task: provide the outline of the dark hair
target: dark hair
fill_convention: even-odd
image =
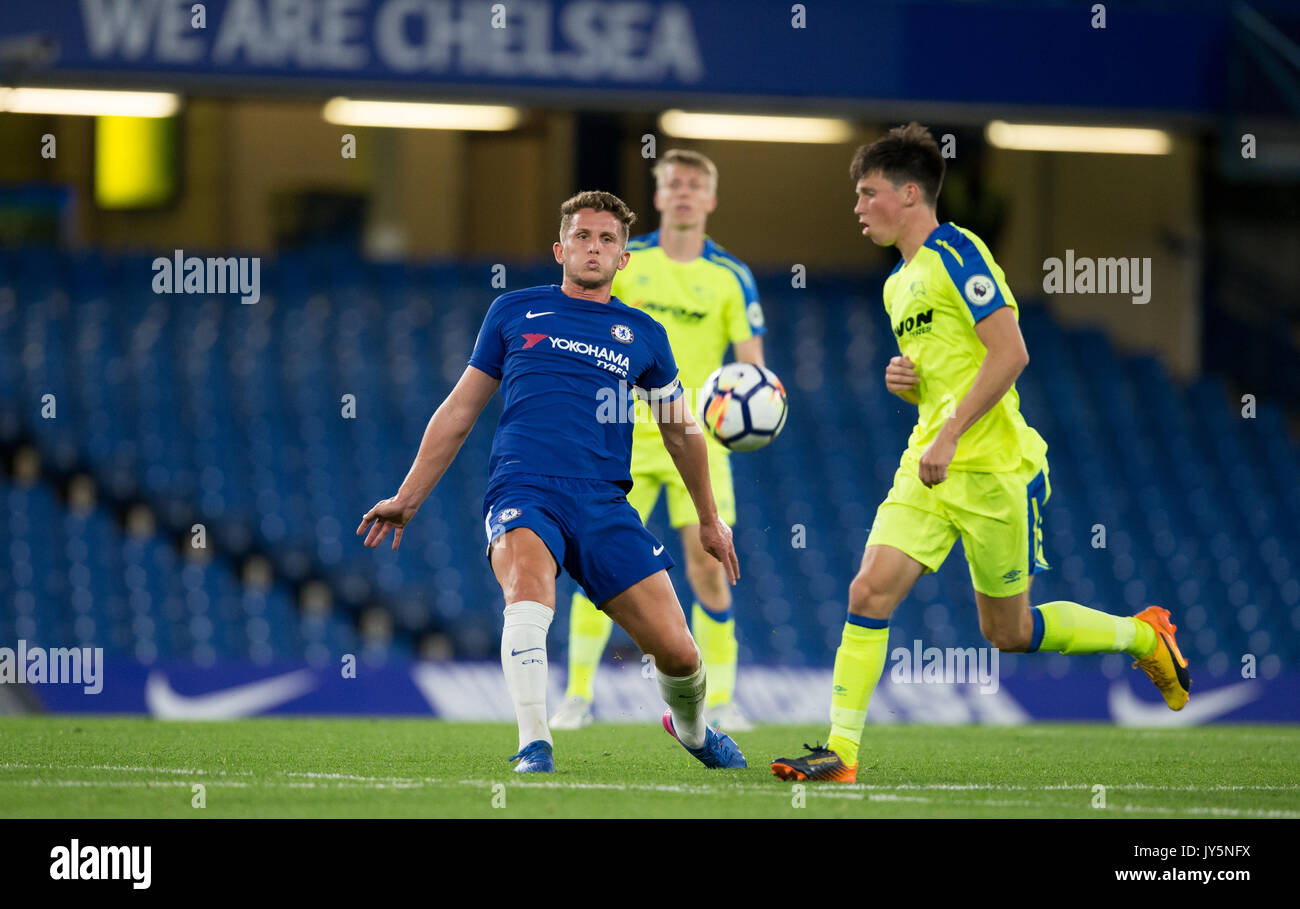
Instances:
[[[566,200],[560,207],[561,220],[560,225],[560,236],[562,241],[574,214],[584,209],[590,209],[597,212],[611,212],[621,224],[621,239],[626,245],[631,225],[636,221],[636,215],[621,199],[611,193],[600,191],[583,191]]]
[[[873,172],[878,172],[897,188],[909,182],[917,183],[927,204],[934,207],[940,191],[945,171],[945,164],[936,141],[927,128],[913,120],[907,125],[894,128],[887,134],[869,145],[861,146],[855,154],[850,167],[850,174],[855,183]]]

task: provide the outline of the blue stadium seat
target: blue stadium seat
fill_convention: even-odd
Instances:
[[[458,657],[494,658],[502,602],[481,547],[481,496],[500,399],[493,399],[444,479],[414,521],[399,553],[365,550],[352,533],[361,515],[403,477],[433,409],[461,374],[493,290],[489,264],[375,265],[335,245],[317,245],[263,262],[263,303],[246,307],[222,298],[173,299],[148,293],[148,260],[32,249],[0,251],[0,441],[36,444],[51,477],[78,468],[96,478],[106,503],[74,513],[50,483],[0,485],[8,506],[0,541],[13,570],[0,574],[0,637],[95,642],[119,656],[141,660],[324,660],[365,646],[408,655],[427,630],[448,636]],[[1056,570],[1035,577],[1034,600],[1072,599],[1128,614],[1153,601],[1174,609],[1198,658],[1227,664],[1247,650],[1300,658],[1300,462],[1282,411],[1263,401],[1251,420],[1215,377],[1180,386],[1153,357],[1120,355],[1100,332],[1063,329],[1040,304],[1024,304],[1020,324],[1035,361],[1017,384],[1023,411],[1050,443],[1052,497],[1044,518],[1046,553]],[[879,305],[879,282],[834,280],[795,291],[784,274],[759,279],[769,330],[767,358],[790,392],[791,410],[784,436],[766,450],[734,457],[743,581],[736,591],[738,631],[747,660],[826,666],[837,643],[847,594],[876,507],[891,484],[915,411],[883,390],[882,366],[897,348]],[[895,619],[894,634],[947,644],[978,643],[979,626],[960,545],[937,575],[923,577]],[[160,524],[149,539],[128,536],[111,502],[147,502]],[[322,578],[335,592],[327,615],[300,615],[291,584]],[[267,556],[278,579],[264,591],[242,585],[236,565],[246,551]],[[393,616],[392,640],[362,641],[356,629],[361,610],[379,604]],[[197,522],[205,525],[213,555],[203,563],[186,561],[178,547]],[[510,264],[507,289],[555,281],[551,266]],[[57,419],[41,417],[45,394],[55,395]],[[674,576],[684,602],[691,596],[680,571]],[[552,646],[565,647],[560,618]]]

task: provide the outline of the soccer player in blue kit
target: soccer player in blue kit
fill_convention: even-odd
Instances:
[[[519,727],[518,772],[553,772],[553,745],[548,725],[546,635],[556,607],[556,579],[562,566],[583,587],[588,597],[624,629],[643,652],[653,655],[661,694],[668,705],[662,725],[708,768],[744,768],[745,758],[730,737],[708,726],[705,719],[706,671],[667,573],[674,563],[628,502],[632,429],[629,389],[649,402],[665,443],[697,509],[702,548],[722,563],[733,585],[740,572],[729,528],[719,517],[711,489],[706,443],[685,402],[665,330],[653,317],[610,296],[613,277],[629,260],[626,244],[635,214],[613,194],[589,190],[561,205],[560,241],[552,246],[556,261],[563,266],[563,283],[505,293],[491,304],[465,372],[429,422],[414,463],[396,495],[373,506],[356,531],[373,548],[392,530],[396,550],[406,526],[453,460],[487,401],[501,386],[505,404],[494,438],[484,510],[490,564],[506,600],[500,657]]]

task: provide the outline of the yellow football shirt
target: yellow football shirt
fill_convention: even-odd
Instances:
[[[1009,306],[1018,319],[1018,304],[984,242],[971,232],[948,221],[935,229],[909,263],[897,265],[884,284],[884,304],[901,353],[912,361],[920,379],[918,421],[910,437],[905,458],[920,458],[970,389],[987,352],[975,331],[975,324],[1002,306]],[[1046,443],[1025,421],[1019,410],[1019,398],[1014,383],[1002,399],[961,436],[950,469],[981,471],[1005,471],[1019,468],[1023,459],[1040,462],[1046,453]]]
[[[644,310],[664,326],[679,370],[679,378],[692,408],[698,407],[698,391],[710,374],[720,366],[729,345],[764,333],[764,318],[753,277],[746,266],[707,236],[701,256],[684,263],[670,259],[659,245],[659,231],[628,240],[629,265],[615,275],[612,294],[628,305]],[[638,401],[633,436],[634,450],[644,445],[655,445],[664,455],[661,436],[646,407]],[[726,450],[706,434],[718,450]]]

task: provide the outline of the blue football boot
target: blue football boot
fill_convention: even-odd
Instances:
[[[524,747],[516,754],[508,759],[512,761],[519,758],[519,763],[513,770],[517,773],[531,773],[536,772],[549,773],[555,770],[552,745],[544,740],[535,740]]]
[[[747,762],[735,742],[726,734],[706,726],[706,738],[703,746],[695,750],[682,744],[686,750],[709,769],[742,769],[747,767]],[[662,721],[666,731],[677,740],[677,736],[672,722],[671,709],[665,711]]]

